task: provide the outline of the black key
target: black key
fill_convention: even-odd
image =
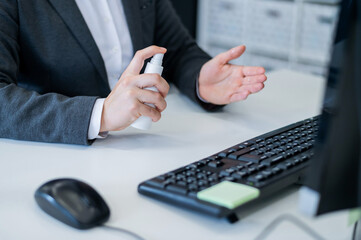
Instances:
[[[243,165],[238,165],[237,167],[236,165],[236,170],[239,171],[245,168],[245,166]]]
[[[250,141],[242,143],[244,146],[250,146],[254,144],[256,142],[252,141]]]
[[[240,180],[243,176],[237,173],[233,173],[232,176],[234,178],[238,180]]]
[[[255,167],[248,167],[248,173],[251,174],[255,173],[257,170]]]
[[[238,147],[238,151],[239,150],[246,148],[246,146],[244,145],[239,145]]]
[[[175,177],[175,173],[171,172],[169,173],[167,173],[166,176],[168,178],[174,178]]]
[[[278,156],[272,159],[271,160],[271,164],[273,165],[283,161],[284,160],[284,156],[280,155],[282,156]]]
[[[249,147],[242,149],[238,151],[232,153],[227,156],[232,159],[236,159],[240,156],[245,154],[251,151]]]
[[[278,174],[283,171],[281,170],[283,169],[277,168],[279,167],[275,167],[272,169],[272,173],[274,174]]]
[[[297,158],[293,160],[294,165],[297,165],[301,163],[300,159],[298,158]]]
[[[212,176],[207,179],[208,181],[208,182],[212,183],[216,181],[218,181],[218,177],[216,176]]]
[[[198,186],[196,184],[192,184],[188,186],[188,190],[191,191],[197,191],[198,190]]]
[[[182,186],[187,186],[187,183],[184,181],[179,181],[178,180],[177,185]]]
[[[199,168],[200,168],[206,165],[206,162],[204,161],[200,161],[196,163],[198,169]]]
[[[166,175],[159,175],[161,176],[156,177],[157,180],[164,181],[168,178],[167,177]]]
[[[191,164],[187,166],[186,165],[186,170],[188,170],[197,169],[197,165],[195,164]]]
[[[198,173],[197,175],[197,179],[206,179],[207,177],[205,173]]]
[[[272,172],[271,172],[267,170],[266,170],[262,172],[263,176],[266,178],[270,177],[271,175],[272,177]]]
[[[283,161],[285,159],[284,156],[280,155],[282,156],[279,156],[272,158],[262,161],[263,164],[267,166],[271,166]]]
[[[229,177],[227,177],[223,180],[228,181],[235,182],[237,179],[231,176]]]
[[[183,174],[177,174],[176,177],[177,180],[184,179],[186,176]]]
[[[262,163],[258,165],[257,168],[258,170],[262,170],[266,168],[267,166],[264,164]]]
[[[265,178],[262,174],[258,174],[255,176],[251,176],[247,179],[248,181],[257,183],[266,179]]]
[[[233,169],[227,169],[222,171],[219,173],[219,176],[229,176],[236,171]]]
[[[292,168],[293,164],[292,166],[292,163],[291,163],[287,161],[287,162],[282,163],[278,165],[279,168],[285,170]]]
[[[260,160],[264,160],[268,158],[268,156],[264,155],[260,157]]]
[[[221,161],[212,161],[208,163],[208,166],[211,167],[218,168],[224,165],[225,164]]]
[[[256,155],[246,154],[237,158],[239,159],[238,160],[250,162],[257,163],[259,163],[261,157]]]
[[[221,157],[217,155],[218,156],[214,156],[207,158],[208,163],[209,162],[212,161],[217,161],[222,159],[222,157]]]
[[[236,173],[243,177],[248,176],[249,176],[249,173],[244,169],[244,170],[239,171]]]
[[[276,153],[272,151],[270,152],[265,153],[265,156],[270,157],[277,155],[276,154]]]
[[[186,176],[190,177],[191,176],[195,176],[196,174],[196,172],[191,170],[189,170],[186,172]]]
[[[154,187],[161,188],[163,188],[167,186],[168,185],[170,184],[166,181],[162,181],[155,179],[148,181],[145,183],[148,184]]]
[[[183,186],[175,185],[170,185],[166,187],[167,190],[173,192],[178,193],[183,195],[187,194],[188,190],[187,187]]]
[[[225,158],[226,157],[230,154],[237,151],[235,148],[230,148],[232,149],[229,149],[226,151],[219,153],[218,156],[221,157]]]
[[[307,156],[302,156],[301,159],[302,162],[309,160],[309,157]]]
[[[208,185],[208,181],[204,180],[200,180],[199,182],[198,180],[198,186],[201,187],[206,187]]]
[[[186,183],[192,183],[196,181],[197,179],[194,177],[188,177],[186,181],[188,182]]]

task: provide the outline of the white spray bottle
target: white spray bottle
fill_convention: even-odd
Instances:
[[[151,60],[147,65],[145,70],[144,73],[155,73],[161,75],[163,71],[162,63],[164,55],[165,54],[155,54]],[[146,116],[142,116],[137,119],[137,120],[133,122],[132,127],[143,130],[149,130],[151,126],[152,122],[151,118]],[[148,87],[150,88],[145,88],[145,89],[157,92],[160,92],[154,87]],[[155,108],[154,104],[145,103],[147,104],[147,105],[152,107]]]

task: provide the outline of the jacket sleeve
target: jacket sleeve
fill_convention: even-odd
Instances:
[[[181,22],[169,0],[156,0],[156,5],[155,44],[169,49],[164,60],[164,77],[171,82],[173,82],[180,90],[180,91],[199,104],[207,111],[212,111],[220,109],[222,105],[217,105],[205,103],[198,98],[196,91],[196,87],[198,76],[203,65],[205,63],[211,59],[211,57],[198,47],[194,39],[190,35]]]
[[[42,95],[36,92],[27,90],[18,86],[17,79],[19,75],[20,59],[21,50],[19,44],[19,18],[16,0],[1,0],[0,3],[0,137],[14,139],[46,142],[78,144],[86,145],[92,143],[87,139],[89,122],[96,97],[69,97],[54,93],[50,93]]]

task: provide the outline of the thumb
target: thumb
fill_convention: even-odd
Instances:
[[[231,49],[216,56],[214,59],[218,61],[221,65],[225,65],[226,64],[230,61],[238,58],[245,52],[246,48],[244,45],[240,45],[242,46],[238,46]]]
[[[137,51],[135,55],[125,71],[125,73],[134,75],[138,75],[143,67],[144,63],[145,60],[155,55],[156,54],[164,54],[167,50],[164,48],[156,46],[151,46],[144,49]]]

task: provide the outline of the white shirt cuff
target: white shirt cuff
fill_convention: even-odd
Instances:
[[[100,133],[101,121],[101,119],[105,98],[100,98],[102,99],[97,99],[95,103],[93,108],[89,126],[88,133],[88,139],[91,140],[98,138],[103,138],[107,137],[108,133],[109,132],[104,132]]]

